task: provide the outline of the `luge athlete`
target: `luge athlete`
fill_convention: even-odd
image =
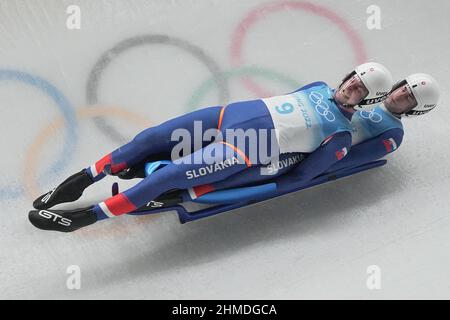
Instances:
[[[404,132],[401,119],[414,117],[428,113],[436,107],[440,98],[440,89],[438,83],[432,76],[422,73],[417,73],[409,76],[395,84],[384,101],[370,110],[359,110],[354,113],[351,122],[353,127],[352,132],[352,145],[351,150],[347,156],[330,167],[325,172],[330,173],[346,168],[356,167],[382,158],[398,149],[403,140]],[[237,174],[225,180],[202,186],[190,188],[184,198],[189,198],[193,200],[205,194],[219,190],[262,182],[267,179],[257,168],[252,168],[244,172]],[[276,192],[280,193],[290,190],[293,184],[298,184],[304,175],[305,166],[296,164],[304,159],[302,154],[291,154],[283,156],[275,166],[280,169],[282,175],[273,180],[276,184]],[[268,171],[276,170],[269,166]]]
[[[399,147],[403,140],[404,131],[401,119],[406,118],[411,118],[426,114],[432,110],[438,105],[440,98],[440,88],[438,83],[432,76],[422,73],[417,73],[409,76],[395,84],[385,101],[370,111],[365,111],[357,112],[352,119],[352,123],[354,127],[352,135],[352,153],[341,162],[337,163],[330,167],[329,171],[333,171],[362,164],[379,159],[394,151]]]
[[[289,94],[263,99],[233,103],[225,107],[211,107],[199,110],[168,121],[158,126],[147,129],[139,134],[130,142],[107,155],[91,166],[70,177],[57,187],[34,201],[33,206],[39,211],[30,211],[29,219],[37,228],[54,230],[70,231],[106,218],[122,215],[137,209],[165,192],[175,189],[186,189],[223,180],[231,176],[255,166],[266,164],[261,156],[261,149],[276,151],[270,155],[283,157],[290,153],[303,153],[309,156],[298,165],[304,172],[298,179],[308,180],[318,175],[345,157],[351,146],[351,121],[353,106],[374,104],[384,99],[392,86],[392,76],[385,67],[377,63],[367,63],[359,66],[345,78],[336,91],[323,82],[315,82]],[[58,219],[48,218],[52,214],[45,210],[57,204],[74,201],[80,198],[85,188],[109,174],[117,175],[126,174],[127,170],[150,158],[157,157],[162,154],[170,154],[178,142],[171,139],[173,131],[182,128],[194,134],[195,121],[201,121],[203,130],[218,129],[219,136],[226,137],[229,130],[236,131],[242,130],[275,131],[276,142],[271,134],[257,135],[252,144],[247,143],[242,147],[236,145],[236,141],[221,140],[203,144],[201,148],[186,156],[176,160],[150,175],[131,188],[91,207],[73,210],[59,211],[58,216],[65,219],[62,225]],[[250,157],[251,149],[256,147],[256,157]]]

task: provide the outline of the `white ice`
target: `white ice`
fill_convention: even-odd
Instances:
[[[105,108],[87,108],[86,89],[89,72],[103,53],[121,41],[141,35],[165,35],[186,41],[200,48],[224,73],[236,69],[230,54],[233,36],[238,25],[253,9],[271,2],[250,0],[157,1],[137,0],[82,1],[76,0],[20,1],[0,0],[0,110],[1,114],[0,245],[0,299],[100,298],[193,299],[235,298],[240,299],[355,298],[360,299],[405,298],[450,298],[450,227],[449,114],[448,110],[450,39],[450,1],[438,1],[320,1],[314,3],[342,17],[361,38],[368,59],[381,62],[390,68],[396,79],[414,72],[429,72],[440,82],[444,96],[441,105],[429,115],[404,121],[405,139],[398,151],[389,156],[385,167],[255,206],[182,226],[173,213],[138,218],[126,217],[96,224],[73,234],[46,232],[34,228],[27,220],[34,194],[43,192],[120,145],[119,141],[97,127],[87,111],[99,112],[123,137],[130,138],[144,128],[188,111],[189,100],[203,82],[212,77],[208,68],[191,55],[173,46],[150,45],[132,49],[111,62],[102,75],[98,89],[98,104]],[[278,94],[295,89],[295,85],[322,80],[334,85],[358,63],[347,37],[329,19],[300,10],[286,9],[266,16],[247,30],[242,49],[242,67],[274,72],[294,80],[280,81],[272,74],[250,77],[269,93]],[[70,104],[65,113],[82,115],[71,129],[61,121],[62,112],[49,96],[34,87],[1,75],[7,69],[29,73],[49,81],[63,93]],[[87,190],[78,206],[96,202],[108,196],[112,179],[108,179]],[[259,97],[243,85],[241,76],[229,79],[230,101]],[[66,28],[67,6],[75,4],[81,8],[81,29],[70,30]],[[366,9],[375,3],[381,10],[381,30],[368,30]],[[77,264],[81,271],[81,290],[68,290],[66,268]],[[377,264],[381,271],[381,289],[369,291],[367,267]],[[194,102],[200,106],[221,104],[216,86]],[[46,178],[59,158],[65,165]],[[122,190],[131,184],[121,183]]]

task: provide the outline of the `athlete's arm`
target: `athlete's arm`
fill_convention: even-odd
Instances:
[[[320,147],[310,154],[296,167],[286,174],[276,179],[277,185],[290,181],[295,182],[309,181],[327,170],[331,166],[337,162],[341,161],[346,155],[351,146],[351,134],[348,132],[339,132],[328,138],[322,143]]]
[[[327,170],[329,172],[348,167],[355,167],[379,159],[396,150],[402,143],[404,133],[402,129],[398,128],[394,128],[386,131],[380,135],[353,146],[352,145],[351,151],[343,160],[335,164]]]
[[[316,86],[323,85],[327,86],[327,84],[326,83],[321,81],[316,81],[318,82],[314,82],[306,85],[302,87],[295,90],[295,91],[289,93],[293,93],[308,89],[309,88]]]

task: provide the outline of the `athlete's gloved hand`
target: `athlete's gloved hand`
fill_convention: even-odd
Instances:
[[[86,171],[85,168],[79,172],[73,175],[68,178],[56,188],[37,198],[33,203],[33,207],[37,209],[47,209],[52,207],[58,204],[68,202],[72,202],[78,200],[82,195],[84,190],[93,183],[92,179]]]
[[[112,165],[106,164],[103,170],[103,173],[107,175],[116,176],[122,179],[128,180],[136,178],[145,178],[145,162],[139,164],[125,169],[121,171],[116,173],[112,173],[111,166]]]
[[[33,210],[29,212],[29,221],[36,227],[43,230],[50,230],[62,232],[71,232],[96,222],[97,218],[93,210],[94,206],[92,206],[87,208],[71,210]]]

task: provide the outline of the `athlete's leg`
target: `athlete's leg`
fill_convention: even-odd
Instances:
[[[108,154],[92,165],[87,170],[91,177],[96,181],[100,179],[104,176],[103,171],[106,165],[110,165],[110,169],[113,174],[138,163],[156,154],[165,153],[170,154],[173,147],[180,141],[172,141],[172,134],[175,130],[180,129],[186,130],[193,136],[194,134],[195,122],[201,123],[201,131],[197,133],[202,135],[204,131],[217,128],[220,114],[222,107],[217,106],[202,109],[171,119],[157,126],[148,128],[140,133],[131,141]],[[195,146],[191,145],[192,149]]]
[[[221,131],[222,135],[226,141],[244,151],[247,156],[254,165],[250,168],[227,178],[213,183],[192,188],[188,191],[192,198],[212,191],[258,183],[272,179],[287,172],[303,158],[300,154],[288,153],[280,155],[272,120],[270,113],[262,100],[254,100],[235,103],[228,105],[222,118],[222,124]],[[227,130],[231,130],[231,136]]]
[[[169,165],[155,172],[143,180],[133,187],[95,206],[94,211],[98,219],[121,215],[132,211],[144,205],[163,193],[175,189],[186,189],[191,187],[215,182],[223,179],[249,168],[251,164],[245,154],[233,146],[225,143],[213,143],[200,150]]]
[[[280,176],[286,174],[296,166],[304,159],[304,155],[300,153],[286,153],[279,155],[281,156],[268,165],[263,165],[253,166],[241,172],[239,172],[225,179],[208,184],[194,187],[188,190],[190,195],[193,199],[207,193],[213,192],[219,190],[234,188],[259,184],[275,179]]]
[[[201,132],[194,132],[202,135],[205,130],[217,128],[222,107],[217,106],[206,108],[189,113],[165,122],[155,127],[148,128],[137,135],[133,140],[104,157],[89,167],[71,176],[53,190],[39,197],[33,202],[33,206],[37,209],[46,209],[60,203],[74,201],[80,198],[83,192],[87,187],[105,176],[103,172],[106,166],[111,173],[116,173],[124,169],[137,164],[149,158],[154,157],[162,153],[170,155],[171,149],[179,142],[171,140],[172,132],[177,129],[186,129],[193,137],[196,121],[200,122],[201,126]],[[202,143],[201,142],[200,147],[209,142]]]

